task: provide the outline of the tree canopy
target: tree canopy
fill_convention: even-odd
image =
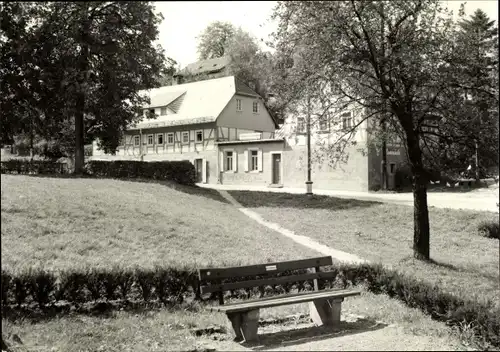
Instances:
[[[16,2],[2,5],[2,18],[10,18],[15,22],[16,30],[5,31],[6,41],[2,43],[3,57],[9,68],[1,71],[10,83],[1,87],[10,92],[1,114],[13,121],[2,132],[2,138],[7,138],[25,129],[20,123],[28,116],[22,109],[20,102],[26,95],[30,97],[29,108],[41,123],[35,122],[40,128],[39,134],[51,136],[56,133],[64,121],[71,121],[74,126],[75,156],[75,172],[82,171],[84,156],[83,148],[85,135],[99,139],[99,144],[105,151],[114,153],[127,126],[139,118],[139,110],[148,100],[139,94],[140,90],[159,86],[159,80],[165,68],[165,57],[161,47],[152,45],[158,37],[158,25],[163,18],[155,13],[151,2],[80,2],[64,3],[58,2],[25,4]],[[8,77],[17,71],[22,73],[22,79],[15,80]]]

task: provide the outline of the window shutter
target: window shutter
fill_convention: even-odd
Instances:
[[[207,162],[205,158],[203,158],[202,161],[202,183],[207,183]]]
[[[263,171],[263,154],[262,149],[259,149],[258,152],[258,171],[261,172]]]
[[[245,150],[244,153],[245,164],[244,171],[247,172],[249,171],[249,151],[247,150]]]
[[[233,171],[236,172],[237,172],[238,160],[238,155],[235,150],[234,152],[233,150]]]

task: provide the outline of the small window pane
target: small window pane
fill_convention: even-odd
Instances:
[[[258,151],[254,150],[252,150],[251,153],[251,158],[250,162],[251,162],[250,166],[250,170],[253,171],[259,170],[258,169]]]
[[[258,102],[253,102],[253,111],[254,113],[258,113],[258,110],[259,106]]]
[[[166,107],[162,107],[161,110],[160,115],[165,116],[163,115],[167,115],[167,109]]]
[[[231,151],[227,151],[226,154],[226,166],[225,171],[229,171],[233,170],[233,152]]]
[[[167,143],[169,144],[173,144],[174,142],[174,134],[172,133],[168,133],[167,136]]]
[[[196,141],[198,142],[202,142],[203,140],[203,131],[197,131],[196,134]]]

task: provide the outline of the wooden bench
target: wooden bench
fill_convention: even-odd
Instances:
[[[209,293],[218,294],[219,306],[208,307],[209,311],[225,312],[235,332],[237,341],[253,341],[257,339],[257,334],[260,309],[285,305],[309,302],[310,315],[314,323],[319,326],[337,326],[340,322],[341,304],[345,297],[359,295],[360,290],[318,290],[318,280],[334,277],[335,273],[331,272],[320,272],[320,267],[332,264],[332,257],[319,257],[310,259],[262,264],[238,267],[198,269],[199,282],[206,285],[200,285],[200,293],[205,294]],[[223,295],[224,291],[256,287],[262,288],[269,285],[280,285],[293,282],[301,282],[313,279],[314,291],[289,294],[243,301],[224,305]],[[270,276],[287,271],[308,268],[308,272],[303,274],[274,277]],[[247,280],[238,278],[264,275],[264,278]],[[221,283],[225,279],[230,279],[234,282]]]

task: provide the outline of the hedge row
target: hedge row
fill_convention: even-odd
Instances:
[[[13,159],[1,162],[1,173],[4,174],[8,173],[27,174],[60,174],[67,173],[68,168],[66,163],[52,162],[54,161],[37,160]]]
[[[100,177],[123,178],[142,178],[160,180],[169,180],[174,181],[180,184],[189,185],[193,185],[196,180],[196,175],[194,165],[190,162],[186,160],[182,161],[170,161],[150,162],[122,160],[114,161],[103,161],[93,160],[86,163],[85,169],[89,175]]]
[[[187,297],[204,300],[198,293],[199,283],[195,271],[189,269],[158,268],[150,270],[117,270],[106,271],[93,269],[83,272],[63,272],[58,275],[44,271],[31,271],[15,275],[2,271],[2,304],[8,306],[19,306],[36,302],[40,307],[64,300],[77,305],[85,302],[101,300],[141,300],[145,302],[158,301],[166,305],[182,303]],[[352,285],[365,284],[369,291],[377,294],[384,293],[391,297],[399,299],[411,307],[418,308],[428,313],[435,319],[453,326],[459,326],[464,322],[475,327],[476,334],[495,347],[500,347],[500,311],[490,303],[485,304],[460,298],[444,292],[438,287],[425,282],[413,279],[378,265],[345,265],[341,264],[326,269],[335,272],[335,279],[321,280],[319,288],[348,287]],[[247,299],[259,295],[267,296],[286,293],[296,290],[302,291],[312,290],[312,281],[248,289],[237,290],[225,293],[226,297]],[[305,271],[294,271],[279,274],[278,276],[303,273]],[[210,300],[216,297],[204,297]]]

